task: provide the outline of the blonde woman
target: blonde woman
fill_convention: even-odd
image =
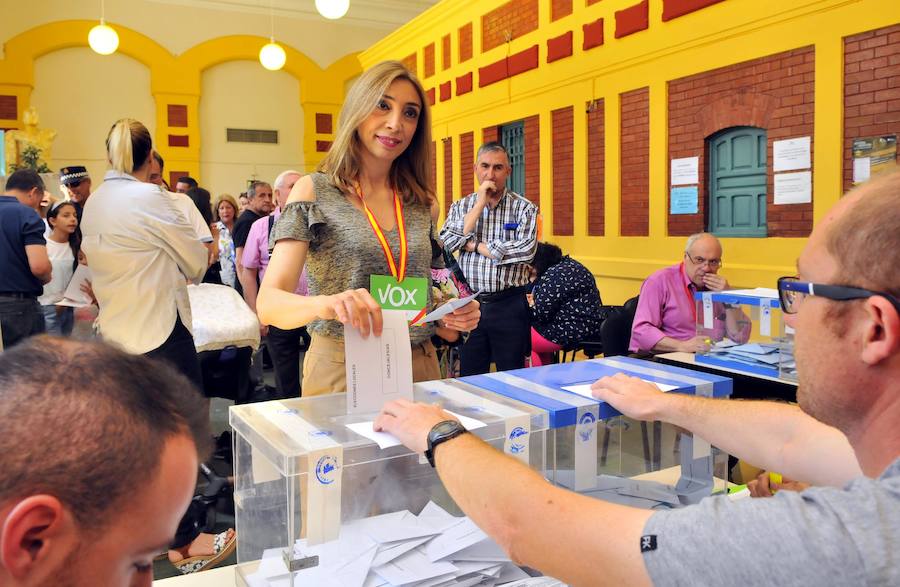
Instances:
[[[398,62],[388,60],[366,71],[352,87],[342,108],[334,144],[316,173],[301,178],[295,185],[270,239],[275,245],[256,304],[261,321],[285,330],[307,325],[313,340],[303,362],[303,396],[345,391],[343,336],[344,328],[357,328],[363,336],[382,334],[381,308],[369,291],[371,275],[385,276],[411,290],[424,283],[426,303],[430,303],[431,240],[436,236],[429,209],[435,199],[430,190],[430,119],[426,95],[416,77]],[[413,376],[416,381],[441,378],[432,342],[433,325],[410,327],[413,358]],[[447,327],[471,331],[481,314],[475,301],[445,319]],[[304,265],[309,273],[309,296],[300,296],[293,293]]]
[[[216,200],[213,208],[213,212],[215,221],[212,227],[213,235],[218,248],[218,258],[220,265],[220,275],[222,283],[233,288],[237,288],[237,280],[235,270],[235,248],[232,233],[238,213],[239,206],[234,196],[223,192]]]
[[[194,225],[186,218],[172,198],[162,197],[158,186],[150,182],[152,143],[151,135],[144,125],[134,119],[121,119],[113,125],[106,142],[110,165],[103,182],[85,204],[82,225],[82,248],[90,262],[93,290],[99,306],[99,329],[104,340],[114,343],[128,352],[167,362],[193,382],[199,392],[202,388],[202,377],[191,332],[191,316],[184,277],[198,282],[207,269],[207,248],[198,240]],[[232,529],[217,535],[201,534],[193,518],[187,517],[181,521],[169,559],[185,573],[220,563],[234,548],[235,535]]]

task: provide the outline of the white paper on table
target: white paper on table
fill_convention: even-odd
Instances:
[[[699,157],[690,157],[686,158],[671,159],[671,186],[698,184]]]
[[[871,158],[869,157],[853,158],[853,183],[861,183],[866,181],[870,178],[871,172]]]
[[[812,195],[811,172],[807,171],[800,172],[775,174],[774,179],[774,204],[778,205],[787,204],[810,203],[812,200]]]
[[[773,172],[807,169],[811,168],[810,154],[810,136],[790,139],[773,141]]]
[[[378,432],[374,431],[374,421],[357,422],[344,425],[354,432],[371,440],[378,444],[379,448],[384,449],[403,444],[394,435],[384,432]],[[448,411],[446,412],[452,415],[459,420],[462,425],[468,430],[473,430],[487,426],[478,420]]]
[[[591,399],[597,399],[592,396],[591,387],[592,383],[586,383],[582,384],[578,384],[565,386],[562,386],[563,389]],[[679,386],[644,380],[642,380],[655,386],[663,392],[667,392],[675,389]]]
[[[733,352],[757,355],[764,355],[776,352],[778,351],[778,346],[773,344],[771,345],[764,345],[757,343],[745,343],[747,344],[737,345],[728,348],[728,352]]]
[[[382,566],[429,541],[433,536],[426,537],[407,541],[403,541],[381,545],[372,563],[372,566]]]
[[[419,550],[414,550],[384,565],[373,568],[378,575],[393,585],[403,585],[426,580],[450,574],[455,574],[457,569],[453,564],[446,562],[434,562],[438,559],[432,560]]]
[[[370,336],[365,340],[356,328],[348,327],[344,328],[347,395],[347,414],[370,413],[379,411],[385,403],[398,399],[413,400],[412,362],[408,323],[404,310],[382,310],[383,330],[381,337]]]
[[[500,583],[504,583],[519,580],[527,579],[531,577],[515,564],[509,562],[502,566],[502,571],[499,575],[498,580]]]
[[[425,546],[425,550],[428,560],[435,561],[445,558],[459,551],[485,540],[488,536],[468,518],[463,518],[460,523],[450,528]]]
[[[424,316],[413,325],[419,325],[438,320],[439,319],[466,305],[478,296],[481,292],[480,291],[466,297],[452,299],[442,305]]]
[[[79,264],[75,270],[71,279],[63,295],[63,299],[55,303],[55,305],[75,307],[86,307],[93,304],[93,300],[81,290],[81,285],[90,281],[92,277],[89,267],[83,264]]]
[[[488,537],[484,540],[454,553],[452,557],[456,565],[456,561],[482,562],[495,564],[508,561],[509,557],[497,543]]]

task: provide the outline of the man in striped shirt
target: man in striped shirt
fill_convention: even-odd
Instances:
[[[463,376],[488,372],[493,361],[498,371],[524,367],[525,358],[530,352],[530,315],[525,295],[530,272],[530,264],[536,249],[536,206],[523,197],[507,189],[506,182],[510,169],[508,154],[504,146],[496,142],[489,142],[479,147],[475,169],[479,182],[478,191],[463,198],[452,205],[440,234],[445,247],[450,252],[459,251],[459,263],[472,291],[481,291],[481,320],[461,349],[461,372]]]

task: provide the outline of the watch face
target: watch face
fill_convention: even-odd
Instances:
[[[452,421],[445,421],[436,425],[432,430],[432,438],[438,438],[455,431],[460,427],[459,423]]]

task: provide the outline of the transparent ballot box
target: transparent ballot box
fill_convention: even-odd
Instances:
[[[238,584],[254,587],[304,585],[350,585],[419,584],[403,573],[406,565],[414,568],[448,540],[446,533],[481,533],[463,514],[448,495],[434,469],[423,458],[399,444],[384,447],[347,426],[358,424],[371,433],[371,422],[377,414],[347,415],[345,393],[235,406],[230,408],[229,419],[234,432],[235,518],[237,535]],[[541,472],[545,468],[547,413],[531,406],[479,390],[467,390],[446,380],[414,384],[414,400],[439,405],[459,416],[474,435]],[[455,551],[446,549],[423,565],[437,572],[449,572]],[[471,548],[492,549],[494,558],[506,557],[482,532]],[[494,572],[511,576],[522,571],[510,563],[497,562]],[[454,577],[468,567],[455,565]]]
[[[696,314],[696,334],[707,338],[710,345],[709,351],[696,353],[695,358],[697,362],[769,377],[796,381],[796,367],[793,350],[793,331],[784,321],[777,290],[768,288],[758,288],[747,290],[731,290],[720,292],[695,292]]]
[[[546,478],[557,485],[606,500],[642,507],[673,507],[696,502],[716,491],[725,489],[727,474],[727,455],[685,431],[661,422],[640,422],[624,417],[611,406],[592,397],[589,385],[601,377],[623,373],[654,383],[664,391],[715,397],[731,396],[732,382],[729,378],[627,357],[612,357],[464,377],[457,380],[473,388],[479,388],[544,409],[549,413]]]

